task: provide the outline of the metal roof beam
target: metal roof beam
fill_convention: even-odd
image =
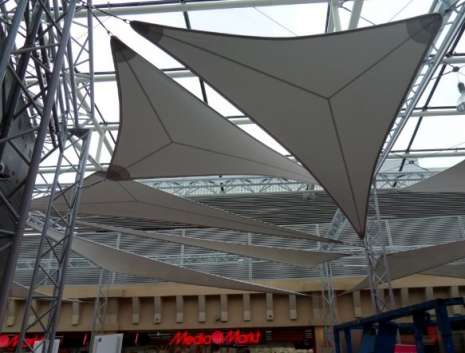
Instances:
[[[94,12],[95,16],[103,16],[114,15],[119,16],[145,14],[177,12],[194,11],[221,9],[231,9],[251,7],[266,6],[292,5],[301,4],[326,3],[329,1],[327,0],[219,0],[217,1],[204,1],[186,2],[182,3],[178,2],[164,2],[160,4],[152,3],[148,5],[144,5],[144,3],[138,3],[134,5],[125,4],[124,6],[119,6],[116,4],[109,4],[105,6],[98,6]],[[86,17],[86,10],[82,10],[76,13],[76,17]]]
[[[358,25],[360,18],[364,1],[365,0],[354,0],[351,16],[349,21],[349,25],[348,29],[354,29],[358,27]]]

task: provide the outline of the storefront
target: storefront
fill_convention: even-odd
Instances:
[[[314,328],[296,327],[298,328],[273,328],[251,329],[205,330],[160,331],[120,332],[124,334],[122,353],[316,353]],[[60,340],[60,353],[88,353],[91,334],[90,332],[57,333]],[[0,352],[14,352],[17,346],[18,335],[0,335]],[[31,335],[28,339],[28,343],[32,345],[34,341],[43,339],[38,335]]]
[[[297,328],[244,329],[188,331],[162,332],[149,332],[129,333],[125,334],[123,349],[124,353],[239,353],[315,353],[314,328]]]

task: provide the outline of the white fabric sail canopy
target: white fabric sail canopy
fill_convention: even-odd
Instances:
[[[365,231],[368,198],[373,175],[380,150],[416,72],[441,23],[441,15],[427,15],[374,27],[326,35],[288,38],[265,38],[230,35],[181,29],[134,21],[130,23],[135,30],[191,69],[222,94],[290,151],[327,191],[345,214],[359,235],[363,236]]]
[[[11,287],[10,288],[9,295],[10,297],[21,298],[27,298],[27,296],[30,288],[19,283],[14,281]],[[38,296],[42,295],[42,293],[35,291],[33,295]]]
[[[386,255],[386,259],[388,266],[391,280],[395,280],[415,274],[423,273],[424,272],[452,262],[460,259],[465,258],[465,240],[464,240],[437,245],[420,248],[403,252],[393,253]],[[367,277],[351,291],[367,288],[369,284]],[[376,265],[375,269],[379,274],[384,268],[384,262],[381,258]]]
[[[122,180],[158,177],[171,177],[217,175],[262,175],[280,177],[312,183],[316,182],[305,169],[266,146],[230,122],[147,61],[114,36],[111,41],[120,99],[120,125],[118,138],[107,174],[108,179]]]
[[[106,245],[91,241],[78,236],[73,236],[72,250],[78,254],[86,258],[101,267],[109,271],[137,276],[154,278],[165,281],[195,285],[238,290],[244,291],[267,292],[287,294],[301,294],[295,292],[261,285],[243,281],[231,279],[224,277],[173,265],[121,250],[115,249]],[[65,236],[61,232],[53,230],[48,230],[46,235],[58,242]],[[31,227],[42,232],[42,226],[30,222]]]
[[[236,243],[208,240],[170,234],[165,234],[158,232],[146,232],[123,227],[117,227],[101,224],[78,221],[77,224],[114,232],[176,243],[239,255],[249,257],[284,263],[302,267],[313,267],[324,262],[334,260],[347,255],[342,253],[317,251],[310,251],[297,249],[276,247],[240,244]]]
[[[463,193],[465,192],[465,161],[462,161],[454,166],[443,171],[425,180],[413,185],[402,190],[404,191],[421,192],[440,192]]]
[[[443,277],[464,278],[465,278],[465,264],[463,263],[459,263],[455,264],[448,264],[423,272],[422,274],[437,276]]]
[[[79,214],[139,218],[157,221],[165,221],[191,225],[226,229],[284,237],[304,239],[313,241],[338,242],[329,239],[297,231],[244,217],[167,193],[133,181],[115,181],[106,179],[103,173],[96,173],[86,178],[81,193]],[[44,210],[48,203],[49,198],[45,197],[32,201],[32,208]],[[57,196],[54,205],[57,209],[64,209],[67,192]]]

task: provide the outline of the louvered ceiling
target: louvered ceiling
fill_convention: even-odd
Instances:
[[[303,193],[282,193],[212,196],[196,197],[195,200],[245,216],[281,225],[318,224],[330,222],[336,210],[335,205],[325,192],[305,192]],[[382,218],[414,218],[465,214],[465,196],[461,194],[450,194],[438,193],[434,194],[422,193],[392,192],[379,192],[378,196],[381,214]],[[185,226],[169,223],[155,222],[147,222],[143,220],[134,220],[105,217],[91,217],[95,222],[117,224],[124,226],[140,228],[151,228],[155,229],[162,228],[183,227]],[[373,216],[373,209],[369,214]]]

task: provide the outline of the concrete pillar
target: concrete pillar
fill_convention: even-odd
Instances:
[[[140,299],[137,297],[132,297],[132,324],[134,325],[138,325],[140,322]]]
[[[176,296],[176,323],[183,323],[184,319],[184,303],[183,296]]]
[[[197,321],[202,323],[206,322],[206,299],[205,295],[199,295],[198,298],[198,316]]]
[[[296,295],[292,294],[290,294],[289,297],[289,319],[292,320],[297,320],[297,302]]]
[[[251,321],[251,307],[250,303],[251,299],[250,294],[246,293],[247,294],[243,294],[242,298],[243,310],[243,321]]]
[[[228,296],[225,294],[221,294],[220,297],[220,321],[223,322],[227,322],[228,320]]]
[[[75,326],[79,325],[80,319],[80,302],[77,300],[76,300],[72,302],[72,312],[71,321],[71,325]]]
[[[156,324],[160,324],[162,321],[162,297],[160,297],[156,296],[155,298],[154,296],[154,306],[153,323]]]
[[[266,310],[265,317],[267,321],[273,321],[274,319],[274,311],[273,294],[271,293],[266,293],[265,303],[266,305]]]

